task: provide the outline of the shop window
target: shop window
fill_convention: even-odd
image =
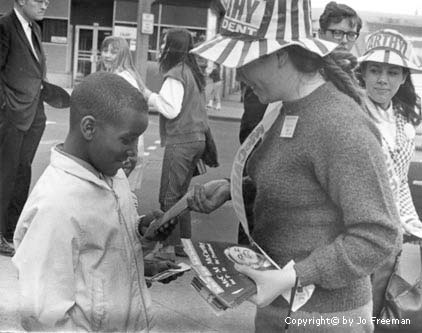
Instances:
[[[68,20],[60,19],[52,19],[46,18],[40,22],[41,27],[42,31],[42,41],[48,43],[67,44],[68,28]]]
[[[189,7],[182,6],[178,5],[163,5],[162,8],[161,20],[161,24],[168,25],[178,25],[176,26],[188,25],[192,27],[201,27],[205,28],[207,20],[207,8]]]

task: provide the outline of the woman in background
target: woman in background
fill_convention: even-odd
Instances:
[[[209,100],[207,106],[209,108],[214,108],[214,101],[215,103],[215,107],[216,111],[220,111],[221,109],[222,82],[220,72],[220,66],[217,64],[213,64],[213,67],[209,75],[209,78],[213,81],[209,84],[211,85],[211,90],[209,96]]]
[[[407,176],[410,163],[415,151],[415,127],[421,123],[421,105],[411,78],[410,73],[422,73],[422,68],[416,63],[417,59],[413,53],[412,46],[408,40],[397,31],[389,29],[375,31],[369,37],[367,43],[367,50],[360,60],[359,68],[357,69],[358,77],[366,92],[368,113],[383,136],[383,144],[387,148],[393,163],[398,182],[398,204],[401,220],[405,230],[413,227],[420,228],[422,225],[416,212],[410,193]]]
[[[366,51],[360,59],[360,63],[357,69],[357,76],[366,93],[366,109],[370,117],[381,133],[385,149],[388,153],[393,170],[390,175],[390,180],[395,191],[395,199],[399,212],[401,225],[404,231],[404,240],[403,249],[400,259],[397,263],[400,271],[403,264],[411,258],[415,245],[409,244],[405,241],[420,241],[422,237],[422,224],[413,204],[408,182],[408,173],[410,164],[415,151],[415,127],[421,123],[421,105],[411,78],[411,73],[421,73],[422,69],[409,41],[397,31],[389,29],[383,29],[375,32],[368,37]],[[374,294],[374,316],[378,315],[384,299],[384,293],[388,280],[381,279],[384,275],[377,271],[373,276]],[[381,267],[381,271],[394,266],[396,259],[392,258],[390,262]]]
[[[115,36],[109,36],[104,39],[101,46],[101,55],[100,70],[114,73],[122,77],[138,90],[146,86],[145,85],[134,65],[128,43],[124,38]],[[138,140],[137,151],[137,156],[133,156],[133,160],[136,158],[136,164],[133,170],[130,172],[129,179],[131,189],[135,194],[139,202],[140,196],[140,189],[142,181],[143,171],[145,167],[144,146],[144,137],[142,133]]]
[[[159,197],[160,207],[164,212],[171,207],[187,193],[196,166],[205,149],[205,133],[208,128],[207,114],[205,104],[205,78],[197,63],[195,56],[189,52],[193,47],[192,35],[186,29],[171,29],[166,34],[164,47],[159,62],[164,81],[159,93],[153,93],[145,87],[143,91],[151,108],[157,110],[160,114],[160,129],[161,145],[165,147],[163,162]],[[191,238],[191,225],[190,212],[177,216],[178,222],[176,228],[168,239],[162,251],[163,255],[169,253],[170,258],[174,257],[174,253],[178,255],[185,256],[180,238]]]

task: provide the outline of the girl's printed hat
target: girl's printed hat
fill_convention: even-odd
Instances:
[[[390,29],[382,29],[370,34],[367,38],[366,47],[366,51],[363,56],[358,59],[360,63],[370,61],[374,62],[391,64],[407,68],[412,72],[421,73],[422,69],[420,62],[416,55],[410,42],[401,34],[398,31]]]
[[[191,50],[195,54],[227,67],[237,68],[287,46],[298,45],[322,57],[333,51],[337,44],[312,37],[311,5],[309,0],[226,0],[226,13],[221,25],[220,34],[208,41]]]

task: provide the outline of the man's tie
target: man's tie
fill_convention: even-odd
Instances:
[[[39,62],[41,62],[42,57],[41,48],[40,43],[39,45],[39,40],[36,34],[35,29],[33,24],[30,25],[31,29],[31,35],[32,43],[34,48]]]

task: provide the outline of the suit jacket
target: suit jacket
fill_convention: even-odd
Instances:
[[[43,109],[43,103],[40,103],[40,95],[42,82],[46,74],[46,67],[45,56],[41,42],[41,31],[39,26],[35,23],[33,28],[41,50],[41,57],[39,62],[32,52],[31,46],[26,36],[22,26],[13,10],[12,12],[0,18],[0,105],[1,113],[18,128],[22,130],[27,130],[31,125],[35,116],[38,107]]]

